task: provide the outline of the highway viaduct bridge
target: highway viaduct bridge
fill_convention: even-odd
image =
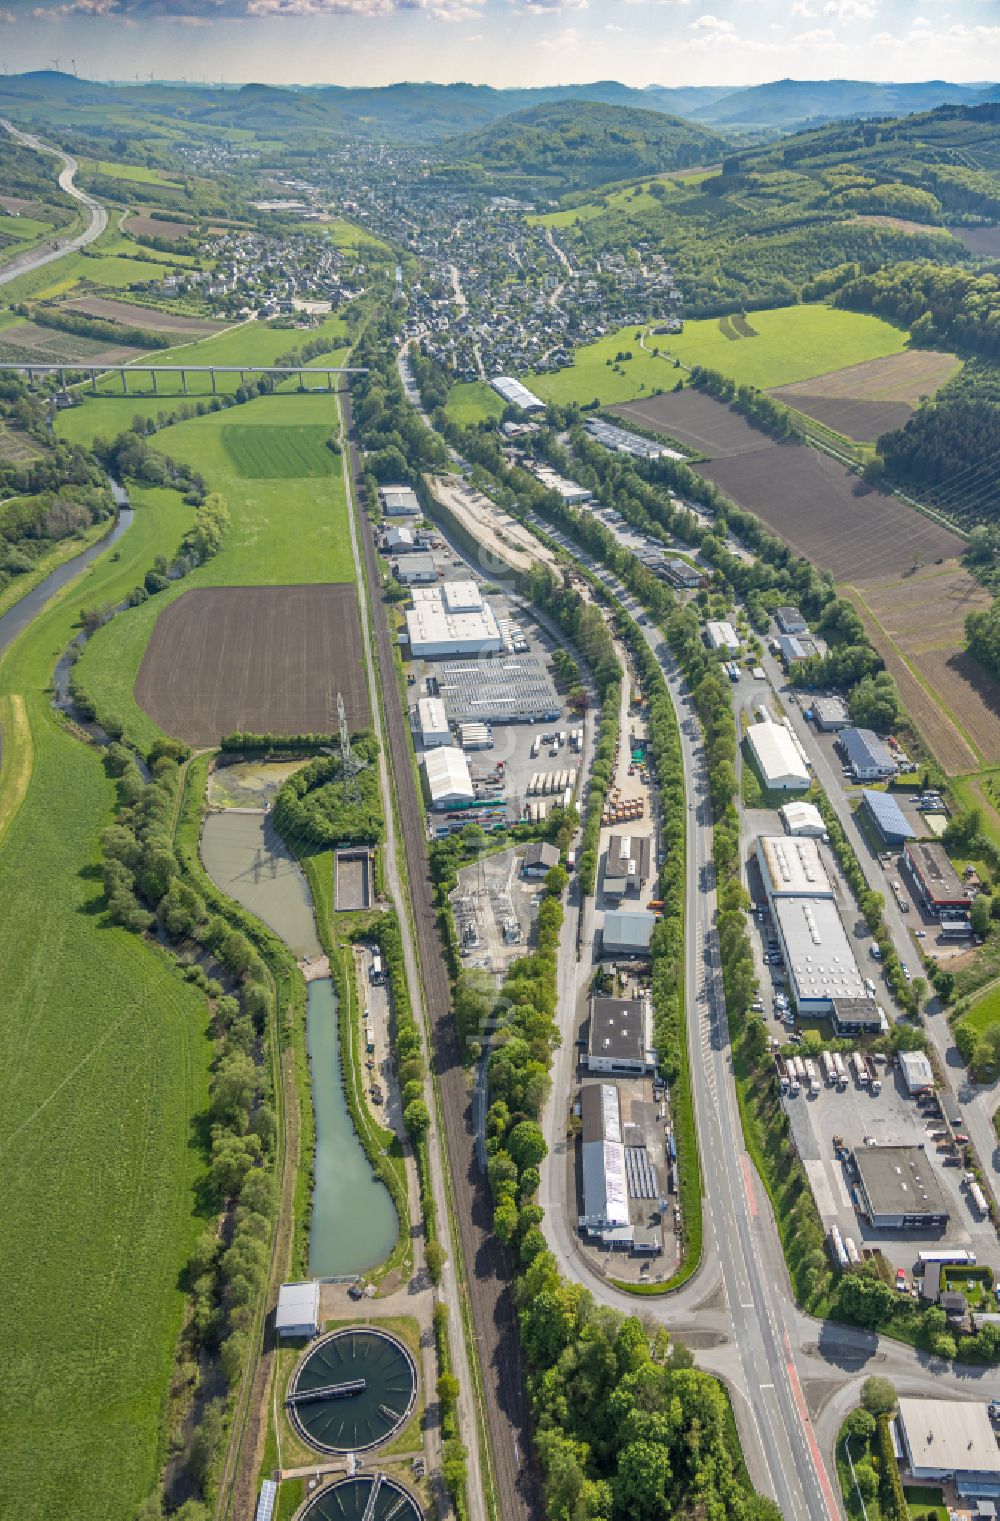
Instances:
[[[97,393],[98,379],[117,374],[121,378],[122,394],[129,395],[128,377],[146,375],[152,377],[152,393],[159,394],[158,377],[162,375],[181,375],[182,394],[188,395],[188,376],[206,375],[210,376],[212,394],[217,392],[217,375],[239,375],[243,382],[248,376],[269,375],[283,380],[292,376],[325,378],[327,391],[335,390],[334,376],[368,373],[363,367],[216,365],[160,365],[154,364],[98,365],[83,363],[44,363],[20,362],[0,364],[0,374],[26,375],[30,386],[40,377],[56,376],[65,390],[68,377],[90,378],[92,392]]]

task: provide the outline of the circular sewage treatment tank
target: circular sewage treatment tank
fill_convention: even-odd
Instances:
[[[410,1350],[394,1336],[370,1327],[334,1331],[311,1347],[295,1371],[287,1398],[290,1419],[302,1438],[319,1451],[333,1453],[365,1451],[392,1438],[408,1419],[416,1399],[416,1369]]]
[[[412,1494],[399,1482],[383,1474],[365,1473],[339,1480],[320,1489],[298,1514],[297,1521],[366,1521],[415,1521],[424,1521],[422,1509]]]

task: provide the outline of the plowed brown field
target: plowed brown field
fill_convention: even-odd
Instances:
[[[168,607],[156,623],[136,680],[135,698],[165,732],[192,744],[209,745],[235,730],[282,734],[336,731],[338,692],[342,693],[349,727],[354,730],[368,726],[370,715],[355,588],[347,585],[211,588],[188,591]]]

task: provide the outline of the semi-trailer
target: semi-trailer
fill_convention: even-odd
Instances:
[[[864,1059],[867,1072],[868,1072],[870,1092],[874,1095],[880,1094],[882,1083],[879,1071],[872,1057],[866,1054]]]
[[[977,1181],[972,1181],[969,1185],[969,1194],[971,1202],[980,1216],[983,1217],[987,1216],[989,1212],[989,1207],[984,1193],[981,1187]]]
[[[828,1087],[832,1086],[836,1083],[837,1075],[835,1063],[833,1062],[831,1053],[827,1051],[823,1051],[820,1058],[824,1079]]]
[[[805,1071],[809,1086],[809,1092],[811,1096],[815,1096],[819,1094],[821,1090],[821,1081],[814,1061],[810,1058],[805,1058],[804,1063]]]
[[[779,1082],[780,1092],[785,1093],[789,1090],[790,1084],[789,1070],[788,1065],[780,1054],[775,1054],[775,1067]]]
[[[842,1053],[833,1051],[832,1055],[837,1075],[837,1085],[839,1090],[845,1090],[849,1082],[849,1077],[845,1060]]]
[[[852,1237],[843,1237],[846,1252],[850,1264],[857,1264],[860,1260],[860,1254],[857,1246]]]
[[[851,1052],[850,1065],[856,1081],[859,1086],[867,1086],[869,1079],[868,1069],[863,1056],[859,1051]]]
[[[844,1269],[849,1265],[849,1260],[842,1235],[838,1226],[834,1224],[830,1229],[828,1237],[829,1248],[833,1259],[840,1268]]]

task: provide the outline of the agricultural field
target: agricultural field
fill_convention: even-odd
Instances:
[[[16,424],[6,420],[0,422],[0,464],[22,464],[39,457],[43,451],[40,445]]]
[[[482,381],[459,383],[453,386],[448,395],[445,410],[449,419],[460,426],[468,426],[489,419],[502,417],[504,404],[496,392]]]
[[[0,361],[7,363],[51,363],[93,362],[97,365],[126,362],[141,356],[144,351],[124,344],[115,345],[106,339],[96,339],[47,327],[25,320],[0,330]]]
[[[737,383],[768,389],[826,374],[867,361],[902,352],[907,344],[906,332],[868,314],[845,311],[820,303],[749,312],[746,317],[711,318],[685,322],[683,333],[646,337],[646,344],[686,366],[701,365],[727,375]]]
[[[74,298],[63,303],[61,309],[82,314],[125,326],[140,327],[153,332],[180,335],[196,339],[228,330],[230,324],[208,318],[194,317],[171,311],[164,311],[127,301],[92,296]]]
[[[153,237],[172,242],[183,240],[190,235],[193,225],[187,222],[163,219],[154,216],[132,213],[123,224],[125,230],[138,236]]]
[[[147,749],[160,731],[135,700],[134,689],[143,654],[156,621],[175,600],[194,587],[351,583],[354,571],[346,520],[347,508],[341,471],[337,469],[318,485],[316,478],[248,478],[237,473],[223,435],[228,426],[246,428],[258,422],[267,430],[312,424],[326,436],[337,424],[333,400],[324,394],[305,396],[292,393],[259,398],[237,409],[212,413],[170,427],[162,437],[164,451],[194,466],[226,501],[233,522],[218,553],[211,561],[147,602],[116,617],[89,641],[76,668],[77,679],[103,712],[124,723],[128,737]],[[84,423],[88,411],[99,420],[113,404],[97,399],[59,417],[70,420],[79,431],[73,436],[93,436],[94,422]],[[160,493],[132,490],[140,511],[145,500]]]
[[[245,479],[269,480],[325,477],[341,469],[339,460],[326,445],[331,429],[313,424],[291,425],[285,427],[242,425],[231,423],[222,430],[222,439],[236,474]]]
[[[752,427],[737,410],[694,388],[687,388],[628,403],[609,409],[624,422],[664,436],[687,449],[712,459],[724,459],[771,449],[775,446],[769,436]]]
[[[985,226],[983,227],[957,227],[953,229],[954,236],[973,254],[988,259],[1000,258],[1000,226]]]
[[[824,376],[772,389],[772,394],[779,400],[813,418],[838,433],[858,442],[874,441],[881,433],[904,425],[924,397],[931,396],[961,368],[959,357],[944,352],[914,349],[848,367]]]
[[[134,686],[136,699],[163,731],[197,745],[217,744],[224,734],[237,730],[277,733],[334,732],[337,726],[337,694],[342,693],[349,726],[354,730],[369,726],[370,716],[356,591],[354,585],[279,586],[208,588],[184,593],[157,620]]]
[[[81,159],[81,170],[84,174],[95,175],[120,180],[124,182],[160,186],[176,190],[183,189],[183,181],[172,178],[159,169],[113,161]]]
[[[113,817],[114,792],[96,752],[73,737],[53,716],[48,688],[54,664],[73,635],[80,602],[122,599],[157,551],[174,545],[191,511],[171,492],[163,510],[137,516],[114,557],[104,556],[49,609],[0,661],[0,712],[6,725],[0,795],[0,948],[5,1016],[0,1029],[0,1146],[4,1157],[6,1226],[0,1252],[7,1316],[0,1513],[37,1521],[65,1511],[68,1493],[78,1521],[129,1521],[157,1478],[165,1405],[183,1307],[179,1273],[205,1221],[197,1214],[202,1165],[191,1144],[192,1119],[205,1106],[210,1049],[204,1000],[140,939],[107,923],[101,909],[98,836]]]

